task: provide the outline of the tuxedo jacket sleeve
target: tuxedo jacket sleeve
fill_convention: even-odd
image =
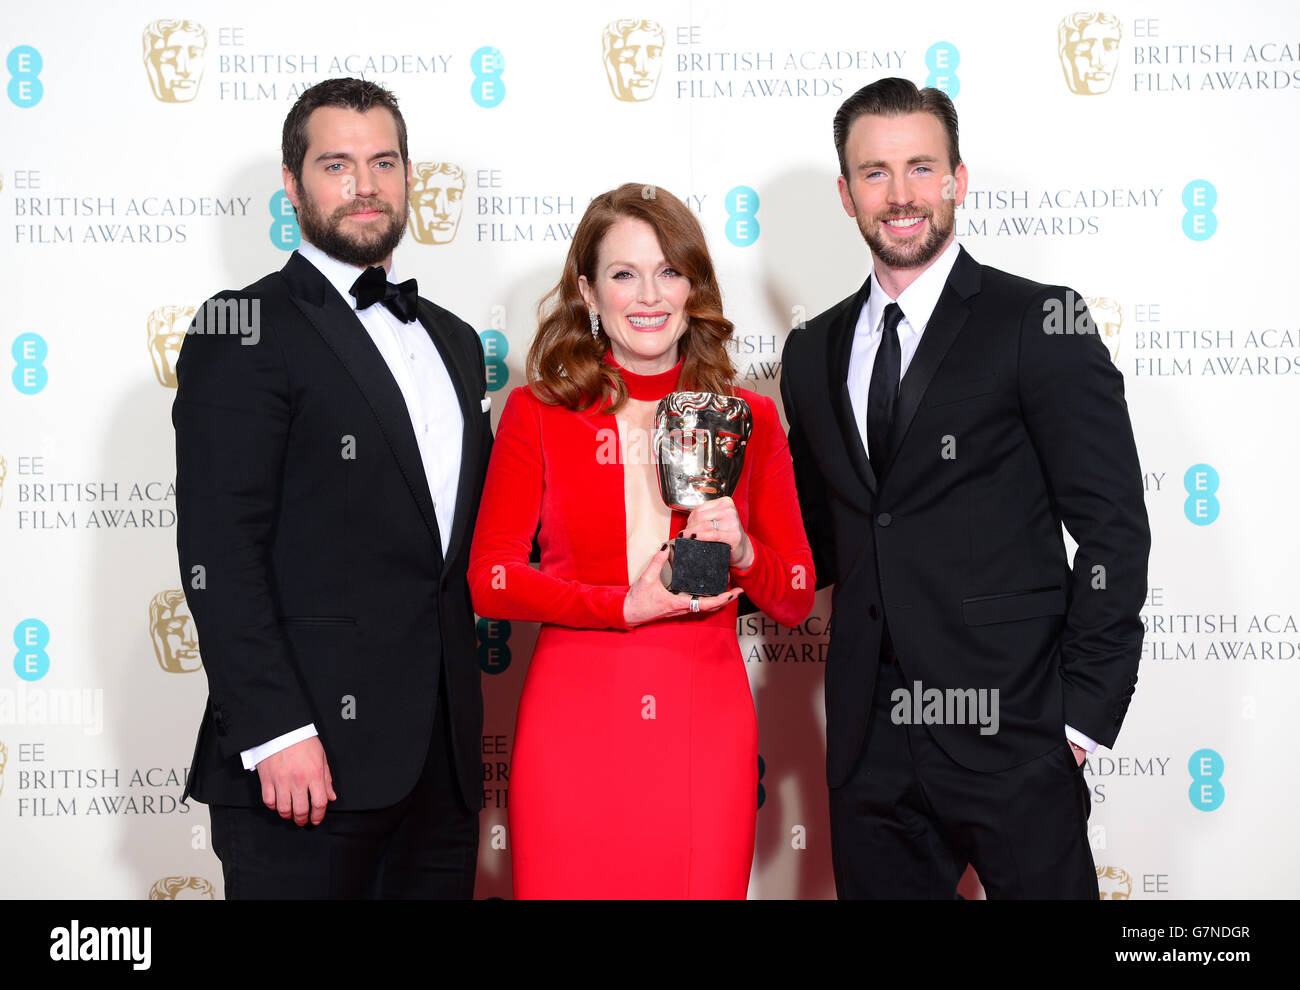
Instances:
[[[1086,310],[1076,320],[1070,314],[1080,297],[1072,290],[1053,286],[1033,295],[1021,317],[1017,382],[1023,419],[1062,523],[1078,545],[1068,582],[1066,614],[1059,644],[1065,723],[1107,746],[1113,746],[1136,684],[1143,632],[1139,614],[1145,596],[1150,538],[1137,453],[1124,395],[1124,383]],[[1064,325],[1047,317],[1054,313],[1067,313]]]
[[[209,686],[211,711],[222,756],[228,758],[313,721],[313,714],[277,613],[277,597],[270,584],[271,550],[291,418],[289,374],[278,334],[264,331],[257,344],[245,345],[239,336],[193,333],[186,337],[178,365],[178,392],[173,411],[177,445],[178,546],[186,598],[202,636],[201,645]],[[222,294],[216,300],[260,298],[264,292]]]
[[[824,481],[817,470],[811,455],[812,440],[805,431],[789,392],[789,378],[783,375],[780,385],[782,400],[788,423],[788,455],[792,462],[792,478],[795,485],[799,510],[810,548],[817,578],[816,588],[834,584],[837,567],[832,516]]]

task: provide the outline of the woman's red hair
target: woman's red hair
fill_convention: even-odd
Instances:
[[[658,187],[628,183],[592,199],[574,234],[558,284],[539,303],[539,329],[527,355],[526,372],[530,387],[542,402],[581,410],[607,400],[607,412],[617,412],[627,399],[627,390],[617,367],[601,361],[610,344],[604,333],[593,340],[587,306],[578,287],[580,275],[594,283],[600,244],[608,230],[620,219],[631,217],[648,223],[655,231],[666,263],[691,281],[685,310],[689,325],[677,344],[683,361],[680,389],[731,395],[735,371],[725,345],[734,327],[723,315],[720,291],[702,228],[693,213],[673,195]]]

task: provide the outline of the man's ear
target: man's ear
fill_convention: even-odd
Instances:
[[[954,171],[953,175],[954,185],[954,206],[961,206],[967,193],[968,185],[968,174],[965,162],[960,162]]]
[[[290,169],[286,166],[282,164],[282,179],[287,198],[289,199],[295,210],[300,209],[300,193],[298,185]]]
[[[837,177],[837,186],[843,207],[848,216],[856,218],[856,208],[851,195],[847,181],[842,175]]]

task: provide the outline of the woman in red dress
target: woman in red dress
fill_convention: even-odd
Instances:
[[[753,855],[757,798],[757,731],[755,713],[736,633],[737,598],[743,590],[764,613],[787,626],[800,623],[811,610],[815,581],[784,432],[773,400],[732,385],[734,370],[724,345],[731,335],[702,230],[686,206],[664,190],[629,184],[593,199],[575,233],[560,281],[544,303],[545,315],[528,356],[528,385],[511,392],[499,422],[471,554],[469,577],[474,609],[481,616],[543,623],[520,698],[510,779],[509,818],[516,898],[745,898]],[[736,491],[684,513],[670,510],[659,494],[651,436],[657,401],[677,389],[740,396],[751,406],[753,425]],[[666,591],[660,576],[677,535],[730,546],[730,588],[716,597],[695,599]],[[540,570],[528,565],[535,534],[541,551]]]

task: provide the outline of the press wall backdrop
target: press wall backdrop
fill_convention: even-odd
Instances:
[[[221,897],[206,807],[179,801],[207,688],[176,559],[172,406],[175,360],[194,306],[218,289],[242,286],[283,265],[300,236],[280,183],[279,128],[303,88],[333,75],[381,80],[401,99],[418,178],[407,237],[396,255],[402,273],[481,332],[495,417],[521,375],[537,301],[554,283],[575,225],[592,195],[629,180],[672,190],[699,214],[720,271],[742,384],[778,399],[781,348],[790,329],[857,289],[870,268],[866,247],[837,200],[831,118],[844,97],[875,78],[898,74],[948,91],[959,111],[971,192],[957,214],[957,236],[979,262],[1075,289],[1088,303],[1125,378],[1154,539],[1140,680],[1117,747],[1090,757],[1091,835],[1104,897],[1293,897],[1300,871],[1293,831],[1300,803],[1293,781],[1300,663],[1296,434],[1300,336],[1295,296],[1300,13],[1292,3],[1116,3],[1092,12],[1061,2],[887,4],[670,2],[297,4],[132,1],[5,5],[0,21],[6,95],[0,102],[0,334],[8,367],[0,385],[0,623],[14,646],[0,673],[0,894],[11,897]],[[832,898],[824,761],[823,679],[830,595],[823,590],[808,621],[793,631],[754,615],[737,628],[759,718],[761,767],[752,898]],[[508,781],[515,709],[537,628],[484,620],[478,623],[486,715],[481,757],[486,788],[477,897],[510,896]],[[590,780],[590,828],[602,828],[602,779]]]

